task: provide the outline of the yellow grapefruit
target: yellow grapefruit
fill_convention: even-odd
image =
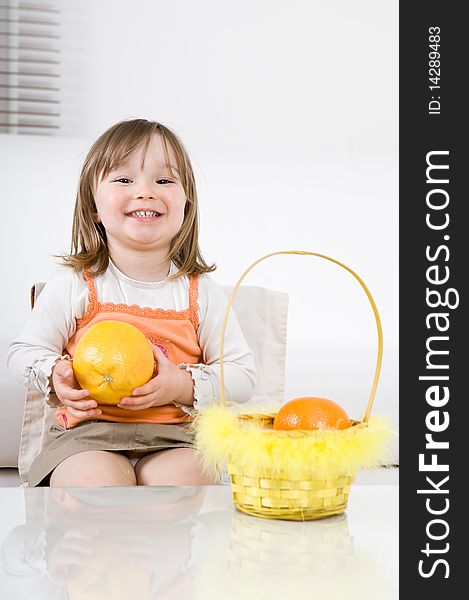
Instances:
[[[90,391],[90,396],[99,403],[116,405],[125,396],[130,396],[133,389],[148,382],[153,374],[154,366],[154,358],[152,348],[149,341],[139,329],[132,325],[120,321],[106,320],[95,324],[79,339],[73,358],[73,369],[77,380],[82,388]]]

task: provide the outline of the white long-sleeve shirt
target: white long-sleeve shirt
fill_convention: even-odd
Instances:
[[[76,321],[85,315],[88,305],[88,287],[82,276],[69,267],[59,266],[42,291],[23,329],[11,344],[7,357],[8,368],[19,382],[48,396],[50,392],[50,378],[53,365],[62,357],[66,346],[76,329]],[[194,407],[199,409],[213,397],[220,398],[220,334],[226,303],[226,295],[208,274],[199,275],[198,294],[198,341],[203,354],[201,365],[187,365],[186,369],[190,372],[194,382]],[[177,271],[177,267],[172,263],[169,276],[158,282],[143,282],[131,279],[118,270],[111,261],[106,272],[94,280],[98,301],[165,309],[184,310],[189,306],[189,278],[184,276],[173,280],[167,278]],[[253,354],[246,342],[235,316],[230,314],[224,340],[224,357],[225,393],[228,401],[240,403],[248,401],[254,392],[256,371]]]

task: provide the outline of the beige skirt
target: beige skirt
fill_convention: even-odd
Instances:
[[[78,425],[72,429],[65,431],[54,428],[55,439],[34,459],[29,470],[28,485],[32,487],[42,485],[49,485],[49,479],[52,472],[63,460],[77,453],[94,450],[103,450],[119,452],[130,458],[139,458],[149,453],[174,448],[194,448],[194,435],[191,423],[171,424],[131,423],[113,423],[102,421],[89,421]]]

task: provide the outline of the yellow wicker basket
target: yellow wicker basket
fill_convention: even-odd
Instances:
[[[369,420],[381,369],[383,344],[380,318],[374,299],[363,281],[353,270],[336,260],[325,255],[306,251],[281,251],[269,254],[257,260],[243,273],[234,287],[227,303],[221,332],[220,349],[220,369],[221,391],[220,406],[205,411],[196,421],[197,442],[199,449],[206,458],[206,464],[220,463],[218,445],[228,448],[225,459],[230,477],[235,506],[242,512],[259,517],[293,520],[304,520],[317,519],[342,513],[346,507],[351,484],[359,467],[377,465],[383,457],[385,445],[390,432],[387,426],[370,424]],[[378,338],[378,350],[374,376],[369,398],[363,418],[359,421],[353,420],[350,428],[338,431],[276,431],[271,427],[276,413],[233,414],[233,407],[228,409],[225,394],[223,354],[224,350],[224,338],[230,310],[239,287],[246,276],[257,264],[273,256],[284,254],[315,256],[332,262],[349,271],[361,285],[372,307],[376,323]],[[291,459],[280,471],[274,460],[277,445],[292,443]],[[249,435],[253,437],[259,460],[243,460],[242,446],[249,443]],[[218,428],[220,415],[223,422],[223,433],[217,438],[213,436],[208,424],[212,418],[212,412]],[[302,454],[302,446],[312,449],[311,462],[295,460],[295,450]],[[339,453],[334,460],[335,447],[345,443],[352,460],[342,460]],[[318,460],[329,460],[327,468],[315,461],[315,447],[321,450],[317,452]],[[234,431],[234,443],[230,446],[229,441]],[[352,459],[356,448],[357,460]]]

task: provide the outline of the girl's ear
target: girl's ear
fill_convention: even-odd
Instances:
[[[91,214],[95,223],[98,224],[101,222],[99,215],[97,212],[95,212]]]

